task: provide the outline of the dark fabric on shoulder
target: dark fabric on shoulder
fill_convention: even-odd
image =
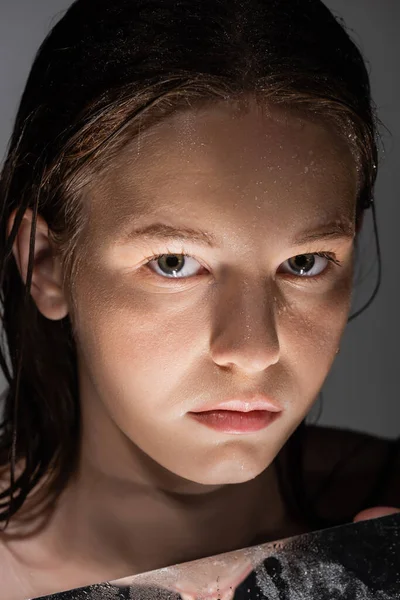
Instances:
[[[376,479],[375,483],[366,499],[366,504],[371,506],[380,505],[394,506],[400,508],[400,437],[395,440],[387,441],[387,445],[385,461],[381,467]]]
[[[325,514],[346,521],[351,520],[359,511],[376,506],[387,506],[400,507],[400,438],[394,440],[377,437],[370,434],[330,428],[322,428],[317,432],[313,432],[311,441],[307,450],[309,459],[317,464],[308,468],[308,480],[312,503]]]

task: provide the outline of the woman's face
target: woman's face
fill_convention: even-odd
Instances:
[[[78,350],[82,407],[86,431],[106,431],[105,425],[120,433],[133,452],[137,449],[174,474],[201,484],[239,483],[254,478],[268,466],[312,406],[334,360],[350,308],[357,176],[351,153],[332,128],[273,107],[268,113],[253,106],[247,113],[239,113],[229,104],[176,115],[147,131],[126,148],[101,182],[97,181],[86,198],[90,219],[87,243],[75,283],[75,325]],[[197,419],[192,413],[233,398],[248,398],[252,393],[268,396],[280,410],[271,424],[239,432],[227,431],[220,413],[206,421]],[[173,256],[153,260],[153,255]]]

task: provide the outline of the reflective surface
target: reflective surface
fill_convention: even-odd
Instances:
[[[109,600],[113,599],[174,600],[216,599],[271,600],[326,600],[389,600],[400,599],[400,514],[314,532],[273,543],[266,544],[122,579],[43,597],[49,600]]]

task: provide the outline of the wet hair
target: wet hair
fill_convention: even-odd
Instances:
[[[0,181],[0,283],[4,337],[0,362],[9,386],[4,395],[4,417],[0,432],[0,466],[8,477],[0,496],[0,520],[7,524],[44,480],[47,497],[55,497],[65,487],[77,465],[80,436],[80,413],[73,311],[59,322],[46,319],[38,310],[30,294],[36,221],[38,213],[45,219],[63,265],[65,288],[73,303],[73,279],[84,251],[88,222],[83,193],[107,169],[124,146],[145,129],[176,112],[227,101],[239,103],[242,108],[254,99],[261,105],[275,104],[291,110],[298,110],[329,123],[346,140],[356,163],[359,180],[356,205],[356,221],[359,228],[365,210],[373,203],[373,190],[377,172],[377,123],[371,99],[369,78],[362,55],[340,23],[320,0],[100,0],[76,0],[50,33],[38,51],[20,104]],[[312,527],[326,523],[309,504],[302,479],[301,446],[306,426],[304,420],[276,457],[281,487],[292,514],[301,514]],[[33,210],[30,256],[26,285],[22,280],[11,250],[26,208]],[[7,223],[14,210],[17,214],[11,233],[7,236]]]

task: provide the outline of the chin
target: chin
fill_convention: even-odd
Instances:
[[[236,452],[233,456],[224,458],[210,463],[202,473],[196,469],[192,471],[189,478],[194,482],[203,485],[208,485],[219,486],[229,484],[238,484],[247,482],[255,478],[263,472],[269,465],[273,461],[266,461],[256,460],[254,456],[246,456],[245,453]]]

